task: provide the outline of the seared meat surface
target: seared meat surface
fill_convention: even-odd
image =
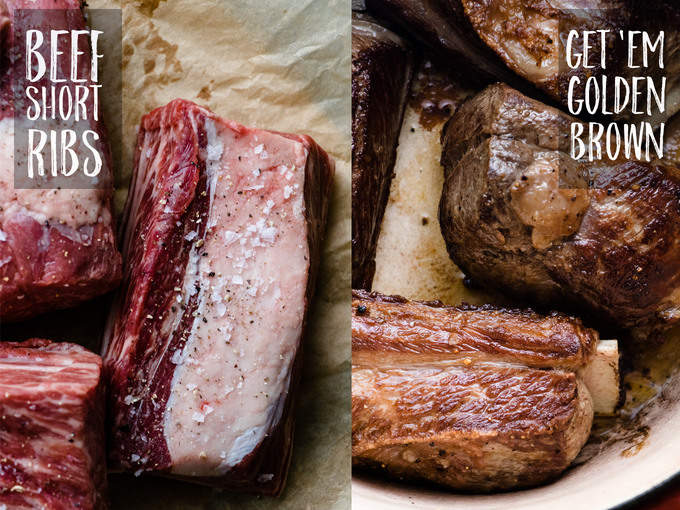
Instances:
[[[592,314],[617,327],[629,328],[638,339],[659,333],[680,320],[680,173],[676,167],[628,161],[612,164],[575,162],[567,153],[569,126],[574,119],[523,95],[505,85],[493,85],[465,103],[447,125],[442,134],[445,181],[440,204],[440,225],[450,255],[457,265],[478,284],[547,306],[568,305]]]
[[[413,67],[413,56],[401,39],[383,27],[360,15],[353,15],[352,28],[352,279],[353,287],[370,289],[375,269],[375,251],[381,223],[390,188],[400,127]]]
[[[402,478],[427,480],[456,489],[479,491],[489,491],[534,486],[558,476],[575,458],[589,436],[593,415],[592,399],[587,387],[576,373],[593,356],[598,338],[597,333],[582,326],[578,320],[557,314],[545,317],[529,311],[503,310],[490,307],[447,307],[437,303],[423,303],[356,290],[353,295],[352,338],[353,359],[352,382],[352,452],[354,465],[384,469],[392,475]]]
[[[665,32],[664,70],[653,70],[659,78],[662,71],[668,78],[665,111],[651,116],[649,120],[657,125],[680,109],[680,32],[680,9],[673,3],[666,1],[649,3],[638,0],[435,0],[366,0],[366,6],[375,15],[388,20],[427,44],[455,58],[475,65],[476,72],[473,79],[499,80],[524,89],[515,76],[521,77],[556,100],[566,105],[568,98],[568,86],[571,76],[578,75],[584,81],[589,76],[606,74],[611,80],[615,76],[638,76],[639,69],[628,69],[624,44],[615,44],[620,30],[647,31],[654,38],[661,29]],[[588,30],[611,30],[611,36],[605,69],[600,68],[599,57],[593,60],[594,69],[570,69],[567,65],[564,45],[559,43],[572,29],[581,32]],[[599,41],[593,41],[592,53],[599,56]],[[580,38],[574,46],[574,55],[582,52]],[[613,86],[608,91],[613,97]]]

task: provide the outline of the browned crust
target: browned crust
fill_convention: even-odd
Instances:
[[[588,437],[593,417],[592,399],[587,389],[574,373],[593,353],[598,336],[575,319],[561,314],[542,316],[531,311],[511,310],[486,306],[446,306],[439,302],[420,302],[355,289],[352,306],[352,455],[355,466],[381,468],[400,478],[423,479],[457,489],[483,491],[526,487],[542,483],[558,475],[573,461]]]
[[[352,49],[352,287],[370,289],[375,269],[375,254],[381,223],[388,197],[396,155],[396,147],[413,67],[413,56],[402,40],[388,30],[366,19],[353,16]]]
[[[559,313],[543,316],[528,310],[510,310],[486,305],[481,307],[465,306],[452,307],[436,302],[410,301],[398,296],[389,296],[354,290],[352,304],[352,349],[354,362],[358,363],[366,356],[375,359],[377,353],[383,361],[391,354],[428,355],[432,358],[452,360],[462,359],[516,363],[535,368],[560,368],[575,370],[584,365],[593,353],[599,338],[597,332],[583,326],[580,320]],[[429,358],[419,356],[421,361]]]
[[[606,165],[598,162],[560,166],[560,180],[578,182],[583,172],[593,182],[588,194],[590,202],[575,233],[555,242],[545,250],[532,245],[532,228],[523,223],[512,207],[511,188],[537,154],[551,152],[566,162],[571,161],[564,151],[572,118],[525,96],[504,85],[493,85],[465,103],[447,125],[442,135],[443,150],[442,161],[446,175],[440,208],[440,223],[449,253],[456,264],[478,284],[552,307],[568,307],[584,313],[597,322],[630,329],[638,339],[658,334],[680,320],[680,174],[676,168],[659,164],[629,161]]]
[[[539,484],[556,477],[573,461],[588,437],[593,414],[589,392],[573,373],[520,367],[481,364],[472,368],[431,366],[408,369],[354,369],[352,379],[352,452],[354,465],[385,469],[393,476],[412,479],[424,479],[456,489],[483,491],[521,488]]]

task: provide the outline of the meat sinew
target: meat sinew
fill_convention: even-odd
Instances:
[[[106,473],[104,415],[104,390],[101,358],[80,346],[68,343],[52,343],[46,340],[33,339],[22,343],[1,342],[0,348],[0,508],[39,508],[49,510],[63,510],[76,508],[88,510],[105,508]]]
[[[307,311],[313,293],[335,163],[311,138],[248,128],[220,118],[204,108],[183,100],[177,100],[144,116],[139,131],[132,182],[125,213],[124,256],[126,267],[120,301],[111,316],[103,354],[110,382],[113,427],[109,459],[115,468],[160,473],[227,488],[275,494],[282,490],[290,458],[293,427],[292,402],[301,361],[299,354]]]
[[[27,100],[15,97],[12,88],[13,76],[25,70],[25,56],[12,46],[16,9],[49,9],[45,23],[58,22],[75,30],[85,28],[80,1],[70,0],[27,2],[19,0],[2,0],[0,4],[0,26],[4,27],[0,44],[0,312],[0,321],[23,319],[52,309],[69,307],[111,290],[119,282],[121,275],[121,258],[116,248],[111,205],[111,169],[105,130],[101,121],[90,120],[87,127],[100,135],[103,166],[99,177],[101,185],[96,189],[58,189],[46,179],[38,189],[14,189],[14,111],[27,108]],[[89,68],[89,55],[82,54],[78,65],[83,73]],[[89,111],[93,111],[93,102],[88,100]],[[67,76],[69,71],[60,68],[59,72]]]
[[[399,37],[367,18],[353,14],[352,27],[352,279],[353,287],[370,289],[375,269],[375,251],[384,211],[387,202],[396,154],[396,148],[413,67],[413,58],[410,51]]]
[[[427,480],[456,489],[482,491],[523,488],[543,483],[559,475],[573,461],[588,438],[593,418],[593,406],[589,389],[577,373],[594,356],[598,335],[575,319],[562,315],[541,316],[529,311],[503,310],[490,307],[447,307],[437,303],[422,303],[355,290],[352,307],[352,453],[354,465],[380,469],[400,478]]]
[[[656,334],[680,321],[680,173],[675,167],[633,161],[580,163],[568,156],[569,128],[573,118],[526,97],[505,85],[492,86],[466,102],[448,123],[442,134],[445,181],[440,204],[440,225],[451,258],[475,283],[547,306],[569,305],[617,327],[629,328],[637,339]]]

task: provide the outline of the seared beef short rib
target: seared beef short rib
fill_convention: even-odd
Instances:
[[[549,2],[537,0],[366,0],[366,6],[371,13],[394,24],[431,47],[450,56],[458,64],[474,66],[473,81],[502,81],[533,94],[533,87],[526,88],[527,82],[563,104],[567,105],[569,79],[576,75],[582,80],[575,97],[580,97],[586,77],[606,75],[611,80],[607,92],[613,97],[613,76],[630,77],[639,75],[639,69],[628,69],[624,44],[611,44],[605,69],[599,68],[599,59],[592,59],[595,69],[570,69],[566,63],[565,49],[558,44],[573,29],[581,33],[586,30],[610,30],[613,38],[617,38],[620,30],[647,31],[654,39],[660,29],[665,31],[664,71],[667,78],[665,111],[653,114],[649,119],[654,125],[664,121],[680,109],[680,10],[675,2],[665,0],[651,3],[639,0],[555,0]],[[592,41],[591,54],[599,55],[598,41]],[[580,53],[582,39],[577,39],[574,46],[574,53]],[[656,68],[655,75],[660,83],[661,71]]]
[[[631,330],[637,339],[656,334],[680,321],[680,171],[671,165],[630,161],[580,163],[569,156],[570,123],[576,119],[527,97],[505,85],[493,85],[466,102],[450,120],[442,134],[445,181],[440,204],[440,226],[450,255],[457,265],[479,285],[531,301],[543,307],[567,306],[583,311],[588,318]]]
[[[582,326],[578,320],[562,315],[541,316],[529,311],[505,310],[488,307],[451,307],[355,290],[352,305],[352,452],[354,465],[379,469],[399,478],[427,480],[459,490],[488,491],[529,487],[551,480],[569,466],[587,440],[593,419],[593,406],[590,392],[577,372],[593,357],[598,339],[597,333]]]
[[[384,211],[388,198],[402,118],[413,67],[413,58],[410,51],[399,37],[368,19],[354,13],[352,24],[352,277],[353,287],[370,289],[375,269],[375,252]]]

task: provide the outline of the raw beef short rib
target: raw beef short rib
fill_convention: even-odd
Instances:
[[[64,16],[73,30],[86,28],[80,1],[66,0],[29,2],[18,0],[0,0],[0,156],[0,320],[5,321],[24,319],[53,309],[70,307],[111,290],[121,279],[121,258],[116,247],[111,206],[112,189],[104,183],[111,182],[111,169],[104,125],[101,121],[92,120],[89,129],[99,133],[104,157],[100,177],[102,185],[99,189],[59,189],[47,182],[42,189],[14,189],[14,111],[24,110],[27,102],[13,96],[12,84],[13,74],[24,72],[24,56],[12,47],[14,21],[21,14],[15,9],[51,9],[47,22]],[[89,55],[82,55],[83,62],[89,62]],[[60,73],[68,76],[68,72],[61,69]],[[80,62],[81,69],[89,66]]]
[[[15,509],[41,508],[47,510],[62,510],[73,509],[92,510],[105,508],[106,474],[104,414],[105,401],[101,358],[80,346],[68,343],[52,343],[46,340],[33,339],[20,343],[0,342],[0,508]]]
[[[176,100],[142,118],[135,160],[135,169],[125,213],[124,258],[127,266],[120,300],[112,315],[103,354],[111,386],[112,429],[110,459],[115,469],[156,472],[232,489],[277,494],[282,490],[290,457],[293,427],[291,407],[301,360],[299,354],[307,311],[313,292],[335,163],[311,138],[246,128],[185,100]]]

